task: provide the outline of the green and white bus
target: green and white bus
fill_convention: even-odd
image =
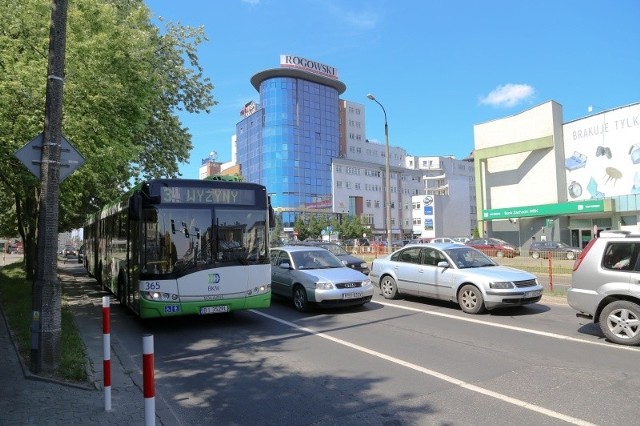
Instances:
[[[221,313],[238,310],[269,307],[271,299],[271,277],[269,255],[269,228],[273,223],[273,213],[265,187],[257,184],[236,181],[210,180],[158,179],[145,182],[133,189],[121,202],[108,206],[91,217],[84,226],[84,263],[90,275],[95,277],[100,285],[109,291],[125,306],[142,318]]]

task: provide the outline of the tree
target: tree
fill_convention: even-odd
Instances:
[[[194,28],[168,23],[164,33],[152,24],[149,10],[141,0],[76,0],[69,5],[62,132],[84,157],[85,164],[60,184],[59,230],[79,228],[88,214],[105,205],[142,178],[178,176],[178,164],[186,161],[192,147],[190,134],[183,128],[175,111],[206,112],[216,103],[211,96],[213,86],[203,73],[196,54],[198,45],[206,40],[203,28]],[[12,154],[43,130],[50,6],[40,0],[23,0],[16,2],[0,0],[0,180],[0,189],[11,197],[0,197],[0,206],[10,214],[24,243],[27,277],[33,279],[37,262],[36,238],[39,191],[38,181]]]

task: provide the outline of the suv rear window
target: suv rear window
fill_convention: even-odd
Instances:
[[[619,270],[637,270],[636,266],[639,252],[640,250],[640,243],[632,242],[615,241],[609,243],[605,248],[602,260],[602,267],[606,269]]]

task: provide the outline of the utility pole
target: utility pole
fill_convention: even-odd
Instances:
[[[61,286],[57,279],[57,247],[59,204],[59,180],[62,128],[62,110],[68,0],[52,0],[45,107],[44,133],[41,160],[40,188],[37,247],[36,278],[33,284],[31,334],[31,371],[50,373],[57,369],[60,359],[61,323]]]

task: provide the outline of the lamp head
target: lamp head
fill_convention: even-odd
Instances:
[[[372,94],[367,94],[367,98],[371,100],[375,100],[375,96]]]

